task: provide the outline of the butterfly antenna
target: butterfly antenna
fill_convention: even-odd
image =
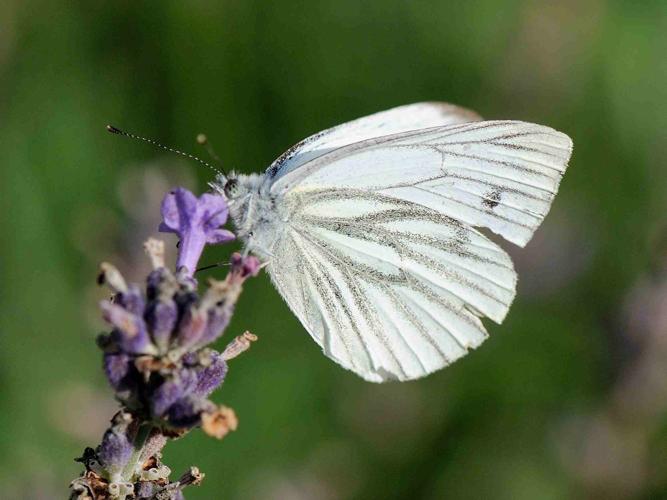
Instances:
[[[165,146],[159,142],[130,133],[117,128],[111,125],[106,126],[107,131],[113,134],[124,136],[133,139],[145,142],[163,150],[180,155],[187,158],[194,160],[221,175],[225,176],[225,173],[199,158],[193,155]]]

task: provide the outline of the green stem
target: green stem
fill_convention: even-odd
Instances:
[[[122,476],[125,481],[131,482],[135,472],[139,464],[138,463],[141,458],[144,446],[153,428],[152,424],[142,424],[137,431],[133,445],[134,448],[131,456],[122,473]]]

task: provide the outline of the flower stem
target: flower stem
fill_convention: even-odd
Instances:
[[[152,424],[142,424],[138,429],[133,444],[133,451],[128,462],[122,472],[122,476],[125,481],[131,482],[136,471],[139,465],[138,463],[141,458],[144,446],[153,428]]]

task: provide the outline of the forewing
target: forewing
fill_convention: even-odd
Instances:
[[[334,190],[322,189],[299,193],[286,230],[275,246],[268,270],[277,288],[326,355],[369,381],[406,380],[420,377],[448,365],[482,343],[487,336],[479,316],[487,316],[498,322],[502,321],[514,296],[516,276],[509,258],[504,251],[481,234],[465,224],[425,207],[366,190]]]
[[[369,139],[335,149],[307,162],[276,180],[270,189],[274,195],[295,196],[313,190],[329,189],[341,192],[363,191],[415,203],[472,226],[488,228],[512,242],[524,246],[547,214],[571,154],[572,144],[568,136],[545,126],[515,121],[482,121],[414,131]]]
[[[274,161],[267,171],[267,177],[271,179],[280,177],[306,163],[334,149],[369,139],[414,130],[438,126],[443,126],[482,120],[475,112],[464,108],[441,102],[423,102],[398,107],[364,117],[330,128],[308,137],[295,145]]]

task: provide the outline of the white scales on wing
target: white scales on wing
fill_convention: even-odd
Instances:
[[[473,112],[444,103],[420,103],[396,108],[329,129],[302,141],[276,160],[264,175],[230,176],[213,185],[230,200],[230,213],[247,248],[268,262],[267,269],[276,287],[325,354],[370,381],[405,380],[421,377],[455,361],[488,337],[480,318],[485,316],[499,323],[503,320],[515,295],[516,273],[506,252],[474,228],[484,227],[523,247],[547,214],[571,154],[572,142],[567,136],[548,127],[516,121],[483,121]]]

